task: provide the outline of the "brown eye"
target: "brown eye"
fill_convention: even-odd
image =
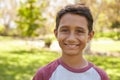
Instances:
[[[76,30],[77,33],[83,33],[85,31],[80,30]]]
[[[68,32],[68,29],[61,29],[61,32]]]

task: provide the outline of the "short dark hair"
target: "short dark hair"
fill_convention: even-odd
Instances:
[[[56,29],[58,29],[59,24],[62,17],[64,15],[67,13],[76,14],[82,16],[83,16],[87,19],[88,25],[88,29],[90,33],[93,29],[93,19],[90,9],[84,4],[79,3],[77,4],[73,4],[65,6],[66,7],[62,9],[57,13],[56,20]]]

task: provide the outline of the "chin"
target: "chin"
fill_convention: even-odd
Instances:
[[[78,55],[82,53],[79,52],[69,51],[64,51],[63,54],[64,56],[64,54],[70,56]]]

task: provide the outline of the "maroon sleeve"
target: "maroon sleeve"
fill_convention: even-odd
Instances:
[[[101,78],[101,80],[110,80],[108,77],[108,76],[105,71],[101,69],[96,66],[94,66],[95,69],[99,74]]]
[[[43,73],[44,73],[42,68],[40,69],[39,69],[35,75],[32,80],[44,80],[43,77]]]
[[[32,80],[49,80],[49,79],[54,71],[57,67],[59,64],[58,60],[57,60],[53,62],[52,62],[44,67],[39,69],[35,75]]]

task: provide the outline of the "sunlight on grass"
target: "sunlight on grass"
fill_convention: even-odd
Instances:
[[[120,47],[119,49],[120,43],[120,41],[116,41],[108,40],[109,41],[105,40],[101,40],[95,41],[96,40],[92,41],[91,45],[92,47],[91,46],[92,51],[94,51],[101,52],[99,51],[104,52],[120,52]]]
[[[0,71],[3,71],[1,72],[0,73],[0,80],[21,80],[25,79],[26,80],[30,80],[38,68],[45,65],[46,64],[50,62],[58,57],[58,54],[56,53],[51,52],[47,51],[41,51],[39,50],[38,52],[34,53],[35,52],[31,53],[17,53],[19,54],[15,53],[17,54],[13,53],[8,53],[0,54]]]
[[[52,52],[45,50],[31,48],[30,46],[26,45],[26,43],[25,42],[21,42],[21,40],[14,40],[10,41],[8,40],[4,41],[4,40],[0,42],[0,80],[24,80],[22,79],[27,80],[31,80],[31,79],[39,67],[43,66],[48,63],[57,58],[58,56],[59,58],[59,54],[54,52]]]

